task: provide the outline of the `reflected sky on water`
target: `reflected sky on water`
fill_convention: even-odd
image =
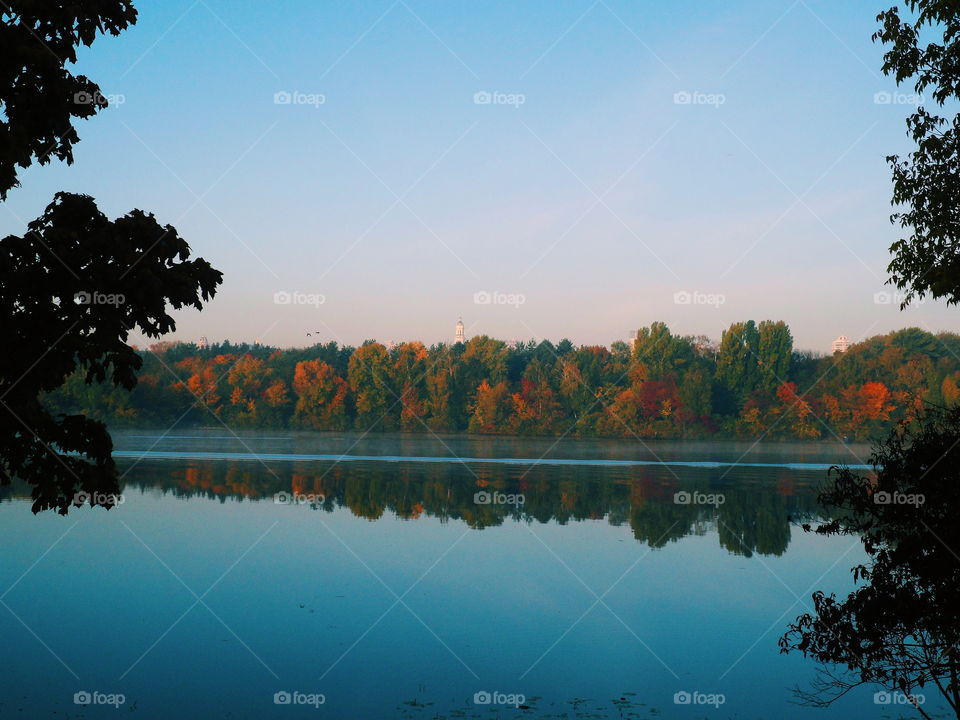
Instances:
[[[897,708],[874,704],[872,692],[854,693],[830,711],[813,711],[790,704],[789,687],[812,677],[813,666],[799,657],[778,655],[776,640],[817,589],[849,590],[849,568],[864,558],[857,541],[806,535],[798,526],[821,516],[815,499],[824,471],[783,467],[449,463],[266,459],[182,459],[149,457],[118,459],[124,477],[124,503],[112,510],[78,508],[64,518],[52,513],[32,516],[22,488],[7,488],[0,509],[4,559],[0,566],[0,633],[7,672],[0,684],[0,717],[111,717],[130,710],[144,718],[187,717],[554,717],[803,718],[898,717]],[[118,449],[135,452],[397,455],[615,460],[735,461],[747,448],[710,444],[650,446],[584,440],[550,449],[551,441],[328,436],[167,437],[144,432],[117,437]],[[831,464],[867,450],[838,446],[760,446],[746,456],[747,462]],[[122,707],[74,705],[75,692],[122,693]],[[523,697],[528,710],[494,704],[510,694]],[[274,704],[275,693],[296,692],[290,705]],[[293,704],[311,697],[324,696],[323,705]]]

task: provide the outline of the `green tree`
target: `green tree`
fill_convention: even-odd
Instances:
[[[761,385],[765,391],[772,392],[778,386],[787,380],[790,370],[793,351],[793,339],[789,328],[785,322],[765,320],[760,323],[758,329],[758,347],[757,351]]]
[[[761,380],[759,348],[760,336],[753,320],[733,324],[723,332],[718,353],[716,377],[719,384],[730,393],[735,400],[738,407],[742,407],[748,397],[759,385]]]
[[[888,268],[892,283],[906,292],[903,307],[916,297],[946,298],[948,304],[960,303],[960,204],[960,174],[956,171],[960,158],[960,114],[944,112],[947,107],[954,108],[960,96],[960,12],[956,2],[948,0],[905,0],[904,7],[913,17],[902,17],[900,9],[894,6],[878,15],[882,27],[873,37],[886,45],[882,72],[894,77],[898,84],[909,83],[918,95],[928,94],[928,99],[907,120],[908,134],[917,147],[904,158],[894,154],[887,158],[893,173],[893,204],[899,208],[890,219],[908,234],[891,245],[892,259]]]
[[[689,422],[708,418],[712,413],[712,385],[711,380],[706,370],[700,367],[695,367],[684,374],[683,379],[678,389],[679,396],[684,418]]]
[[[682,370],[692,357],[692,346],[688,340],[673,335],[664,322],[654,322],[649,327],[638,330],[633,347],[633,357],[635,361],[644,363],[648,369],[649,378],[653,380],[662,380]]]
[[[354,398],[355,408],[355,427],[364,431],[376,429],[389,430],[396,428],[400,401],[393,385],[391,357],[385,347],[381,343],[368,342],[357,349],[349,359],[347,380]]]

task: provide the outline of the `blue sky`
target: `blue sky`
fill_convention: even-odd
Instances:
[[[81,55],[78,69],[122,101],[81,126],[75,166],[33,167],[0,211],[0,233],[20,233],[60,189],[92,194],[111,217],[139,207],[176,226],[194,250],[226,273],[221,293],[203,312],[180,312],[175,339],[246,340],[289,346],[329,340],[450,340],[459,313],[470,335],[484,333],[506,339],[570,337],[576,343],[608,344],[657,319],[677,332],[717,337],[733,320],[787,320],[800,347],[823,350],[841,333],[857,339],[912,324],[932,330],[957,330],[957,311],[932,301],[901,314],[884,285],[889,244],[898,236],[889,223],[890,179],[884,156],[909,149],[903,126],[911,97],[876,102],[898,88],[879,72],[882,50],[870,40],[881,4],[774,0],[720,3],[569,0],[459,3],[427,1],[237,3],[224,0],[140,0],[138,25],[118,38],[102,38]],[[277,292],[299,293],[289,305],[274,302]],[[477,92],[491,93],[491,103],[475,103]],[[291,103],[275,103],[276,93],[291,93]]]

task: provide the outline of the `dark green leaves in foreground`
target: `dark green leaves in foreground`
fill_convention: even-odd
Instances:
[[[131,0],[85,0],[67,3],[50,0],[4,0],[0,5],[0,200],[6,199],[7,192],[18,185],[18,171],[29,166],[35,161],[45,164],[55,158],[72,164],[74,143],[80,142],[72,121],[91,117],[108,104],[98,85],[84,75],[74,75],[66,66],[77,61],[77,50],[80,45],[90,46],[98,34],[118,34],[136,22],[137,14]]]
[[[960,15],[956,1],[906,0],[904,9],[915,16],[904,19],[896,7],[880,14],[881,29],[873,37],[889,47],[884,56],[883,72],[895,77],[898,83],[910,82],[924,102],[907,120],[908,133],[917,148],[905,157],[891,155],[887,159],[892,169],[894,183],[893,204],[899,208],[890,219],[908,233],[890,247],[893,258],[888,268],[892,283],[906,292],[903,306],[915,297],[945,298],[950,305],[960,302],[960,181],[960,115],[948,116],[937,114],[937,110],[960,98]]]
[[[150,215],[136,210],[114,221],[107,219],[89,196],[58,193],[41,217],[30,223],[27,234],[0,239],[0,334],[7,350],[0,355],[0,482],[7,484],[13,474],[35,485],[33,511],[55,507],[65,514],[77,492],[86,492],[96,504],[110,504],[118,488],[111,453],[112,443],[104,425],[80,415],[52,415],[41,403],[42,394],[58,388],[74,371],[83,371],[88,382],[107,380],[126,389],[134,388],[141,358],[126,342],[135,326],[151,338],[172,331],[176,325],[166,310],[190,306],[200,309],[214,294],[223,276],[203,259],[190,260],[190,248],[171,225],[162,226]]]
[[[800,693],[803,700],[824,706],[859,684],[876,684],[907,696],[939,693],[957,711],[960,671],[960,566],[954,549],[960,547],[960,523],[956,514],[960,503],[960,409],[930,411],[914,425],[901,427],[877,447],[870,461],[877,469],[873,478],[843,468],[835,471],[834,483],[819,498],[836,519],[816,529],[819,534],[858,536],[870,560],[852,570],[859,587],[844,599],[818,592],[813,596],[814,613],[802,614],[779,643],[783,652],[800,651],[828,668],[810,692]]]

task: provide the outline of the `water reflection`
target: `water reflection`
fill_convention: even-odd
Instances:
[[[124,503],[112,509],[73,507],[68,517],[29,513],[29,486],[4,487],[2,497],[18,506],[0,507],[5,546],[4,588],[16,584],[4,602],[78,674],[48,671],[60,665],[14,615],[0,613],[0,627],[15,668],[0,685],[0,717],[15,688],[24,717],[74,717],[73,695],[80,689],[122,692],[144,717],[290,717],[290,707],[272,703],[278,690],[325,693],[324,716],[361,718],[546,717],[693,717],[757,717],[758,707],[790,720],[809,714],[788,704],[787,688],[808,669],[803,659],[778,655],[775,636],[810,586],[846,592],[857,549],[852,543],[803,536],[797,526],[820,515],[815,495],[825,476],[821,470],[762,467],[607,466],[292,460],[289,455],[345,452],[351,443],[330,439],[278,443],[244,436],[243,442],[218,438],[164,440],[156,449],[172,453],[234,452],[228,459],[120,458]],[[445,448],[393,440],[358,444],[353,453],[439,455]],[[529,710],[476,702],[478,691],[522,692]],[[876,717],[871,695],[858,695],[828,717]],[[724,693],[725,705],[677,708],[678,692]],[[577,452],[557,447],[556,457],[639,459],[639,450],[617,456],[596,444]],[[501,444],[488,448],[495,457],[538,457],[541,448]],[[750,461],[797,460],[779,445]],[[83,623],[61,625],[63,602],[85,618]],[[460,456],[484,454],[482,447],[450,444]],[[693,457],[707,461],[731,459],[710,448]],[[134,438],[126,448],[145,451],[155,440]],[[210,604],[185,612],[196,601],[184,584]],[[835,459],[812,453],[803,459],[816,463]],[[276,504],[276,495],[306,502]]]
[[[704,535],[715,530],[721,546],[735,555],[782,555],[789,545],[792,526],[820,516],[815,495],[825,476],[821,471],[757,468],[609,467],[431,464],[401,462],[299,463],[235,461],[169,461],[149,460],[120,462],[121,472],[126,472],[127,503],[137,500],[131,489],[186,498],[205,497],[228,501],[279,501],[300,505],[291,511],[337,512],[343,509],[373,522],[387,514],[413,522],[423,516],[464,523],[475,529],[493,528],[509,521],[534,523],[603,521],[615,526],[630,525],[636,540],[656,548],[690,535]],[[17,496],[17,487],[6,492],[6,497]]]

